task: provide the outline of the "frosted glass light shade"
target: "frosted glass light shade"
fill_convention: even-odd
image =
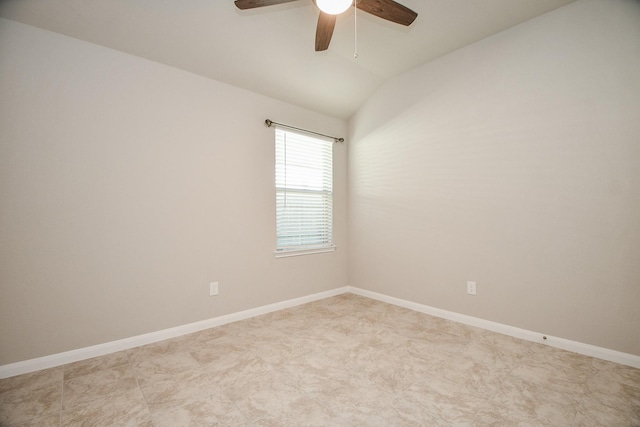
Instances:
[[[354,0],[316,0],[316,4],[321,11],[328,14],[335,15],[340,14],[344,12],[350,7]]]

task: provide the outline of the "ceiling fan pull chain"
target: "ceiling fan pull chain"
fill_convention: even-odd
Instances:
[[[357,0],[354,0],[354,59],[358,59],[357,44]]]

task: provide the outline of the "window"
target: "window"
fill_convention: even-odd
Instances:
[[[332,205],[333,200],[332,185],[332,157],[333,141],[313,137],[276,128],[275,135],[276,214],[277,229],[276,256],[287,256],[329,251],[334,250],[332,231],[333,219]]]

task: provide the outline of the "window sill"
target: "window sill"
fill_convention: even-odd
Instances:
[[[326,247],[306,249],[298,249],[275,251],[275,258],[283,258],[290,257],[307,255],[323,253],[332,252],[336,251],[336,246],[332,246],[330,247]]]

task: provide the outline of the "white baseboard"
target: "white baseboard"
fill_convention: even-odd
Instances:
[[[36,371],[108,354],[188,334],[284,309],[300,305],[349,292],[423,313],[492,331],[517,338],[539,343],[585,355],[633,367],[640,369],[640,356],[630,354],[534,332],[417,303],[354,287],[349,286],[284,301],[163,330],[88,347],[0,366],[0,379]]]
[[[51,355],[0,366],[0,379],[49,368],[104,355],[188,334],[261,315],[296,306],[348,292],[348,288],[344,287],[267,305],[205,320],[163,330],[87,347]]]
[[[348,292],[406,308],[423,313],[510,336],[529,341],[543,344],[584,355],[617,363],[640,369],[640,356],[608,349],[532,331],[449,311],[409,301],[354,287],[348,287]]]

